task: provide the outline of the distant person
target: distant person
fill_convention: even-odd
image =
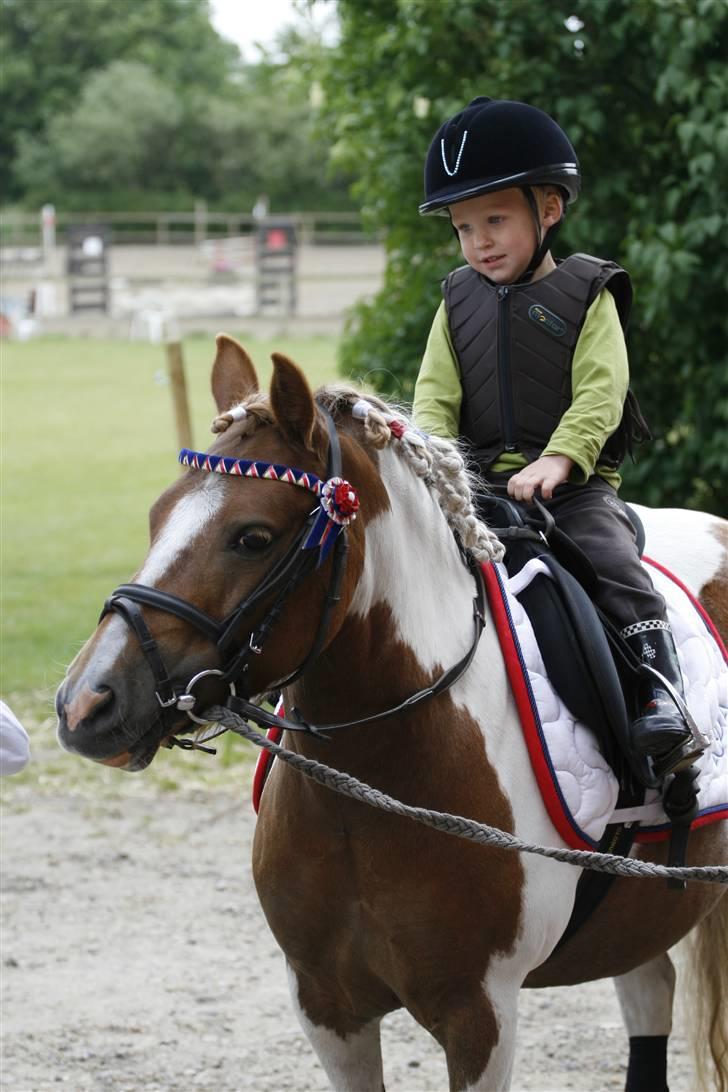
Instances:
[[[577,199],[581,180],[578,158],[566,134],[551,117],[529,104],[480,97],[443,124],[432,139],[425,166],[425,199],[419,213],[446,215],[458,239],[465,262],[442,282],[444,299],[436,314],[415,387],[414,416],[418,426],[441,437],[465,439],[488,487],[526,505],[527,516],[540,517],[532,502],[538,495],[561,529],[585,551],[598,575],[595,602],[617,627],[638,658],[660,673],[646,677],[639,696],[640,714],[630,727],[633,751],[654,759],[660,778],[695,763],[705,744],[694,736],[672,696],[683,695],[683,682],[665,604],[640,562],[633,527],[618,496],[620,463],[631,444],[647,431],[629,387],[629,367],[623,332],[632,298],[628,274],[613,262],[578,253],[556,263],[549,251],[569,203]]]
[[[267,195],[263,194],[257,198],[252,210],[252,215],[256,221],[261,221],[267,218],[269,213],[269,199]]]
[[[19,773],[27,764],[30,758],[30,750],[28,734],[15,715],[5,702],[0,701],[0,775],[4,776]]]

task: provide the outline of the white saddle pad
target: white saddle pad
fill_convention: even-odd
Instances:
[[[592,730],[574,718],[550,684],[529,618],[517,597],[538,572],[550,575],[546,564],[535,558],[510,580],[503,565],[495,566],[510,618],[512,634],[520,649],[520,658],[524,666],[523,681],[537,715],[538,724],[529,726],[522,717],[534,768],[547,808],[559,831],[574,847],[594,847],[610,822],[634,822],[638,824],[637,840],[656,840],[668,837],[669,823],[655,790],[646,792],[644,804],[636,808],[616,810],[618,787],[616,777],[606,762]],[[648,562],[644,563],[656,588],[665,598],[683,676],[687,705],[710,746],[699,760],[699,814],[693,826],[728,817],[728,669],[723,652],[691,598],[675,581]],[[543,755],[536,737],[543,741]]]

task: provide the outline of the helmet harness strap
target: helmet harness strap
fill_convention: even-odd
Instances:
[[[533,187],[523,186],[521,190],[528,204],[535,223],[537,243],[527,268],[524,272],[514,283],[519,284],[528,283],[555,241],[558,232],[564,219],[564,204],[562,199],[562,212],[559,221],[551,226],[544,234],[542,230],[541,219],[536,196]]]

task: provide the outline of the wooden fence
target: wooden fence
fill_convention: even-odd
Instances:
[[[199,245],[206,240],[253,235],[259,222],[250,212],[212,212],[201,202],[192,211],[170,212],[102,212],[90,210],[84,213],[73,213],[56,210],[54,228],[58,243],[65,243],[67,229],[74,225],[94,223],[108,225],[113,244]],[[293,222],[300,243],[336,245],[351,245],[371,243],[376,240],[364,231],[359,214],[355,212],[295,212],[291,213],[270,213],[271,220],[284,219]],[[43,241],[43,218],[41,213],[7,210],[0,213],[0,244],[4,249],[41,248]]]

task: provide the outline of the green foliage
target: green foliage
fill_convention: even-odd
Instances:
[[[193,87],[215,95],[221,93],[240,60],[236,47],[218,36],[209,22],[209,0],[147,0],[129,3],[110,0],[4,0],[0,10],[0,47],[5,120],[0,135],[0,185],[6,198],[21,198],[23,191],[11,172],[19,136],[42,138],[46,126],[60,114],[71,114],[89,74],[106,68],[116,61],[131,60],[147,67],[163,83],[174,88]]]
[[[583,167],[584,190],[560,237],[558,254],[581,250],[623,262],[634,278],[635,304],[629,338],[633,382],[656,439],[626,471],[625,494],[652,504],[693,506],[728,512],[728,375],[725,291],[727,283],[725,180],[728,176],[728,8],[723,0],[575,0],[567,5],[520,0],[458,0],[457,4],[430,0],[339,0],[342,39],[322,68],[325,97],[323,123],[333,135],[334,161],[358,176],[355,191],[372,226],[387,230],[388,266],[383,292],[354,311],[342,352],[345,370],[370,375],[380,388],[410,398],[444,274],[463,261],[446,220],[418,218],[424,156],[437,125],[477,95],[528,100],[554,115],[574,141]]]
[[[70,113],[57,115],[50,123],[41,139],[21,135],[15,173],[29,192],[39,188],[50,194],[57,188],[75,188],[86,191],[133,186],[139,179],[155,177],[160,166],[164,168],[182,112],[175,95],[147,66],[134,61],[116,61],[107,68],[93,72],[83,85],[77,106]]]
[[[210,24],[207,0],[3,0],[0,42],[3,58],[5,121],[0,137],[0,182],[4,198],[34,208],[48,201],[69,209],[191,207],[194,199],[204,198],[213,206],[251,208],[257,196],[266,192],[273,210],[352,207],[342,172],[326,173],[327,138],[314,135],[308,69],[290,60],[291,55],[315,56],[317,44],[291,32],[285,37],[283,57],[245,68],[236,47],[220,38]]]

